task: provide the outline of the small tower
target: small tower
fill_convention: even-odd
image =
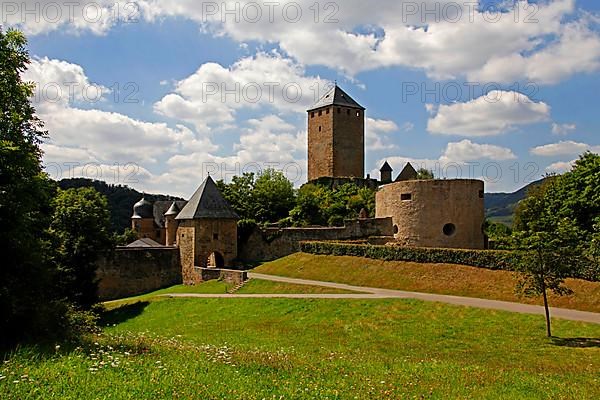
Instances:
[[[166,237],[166,246],[176,246],[178,222],[177,222],[176,218],[180,211],[176,201],[174,201],[167,212],[164,215],[165,219]]]
[[[400,182],[404,181],[415,180],[419,177],[417,172],[411,164],[410,162],[406,164],[406,165],[402,171],[398,176],[395,181],[396,182]]]
[[[133,214],[131,218],[132,224],[132,228],[137,234],[138,239],[147,238],[157,240],[155,222],[153,212],[153,204],[146,200],[145,196],[133,206]]]
[[[211,267],[222,268],[226,266],[230,266],[237,256],[237,223],[239,217],[223,197],[210,175],[198,189],[175,219],[178,223],[177,234],[177,242],[179,247],[183,280],[183,284],[195,284],[201,281],[201,274],[195,269]]]
[[[365,109],[340,88],[336,85],[308,111],[308,180],[312,181],[323,177],[364,178],[365,147]]]
[[[387,161],[383,164],[383,165],[380,170],[380,183],[383,184],[387,184],[392,182],[392,174],[393,170],[392,168]]]

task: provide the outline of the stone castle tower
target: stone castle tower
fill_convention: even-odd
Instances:
[[[308,180],[312,181],[324,177],[349,178],[364,178],[365,170],[365,141],[364,137],[365,125],[365,109],[340,88],[336,85],[308,111]]]
[[[196,268],[222,268],[230,265],[237,256],[237,224],[239,217],[223,197],[210,175],[193,195],[187,204],[175,218],[177,225],[177,242],[179,246],[183,280],[183,284],[195,284],[203,280]]]

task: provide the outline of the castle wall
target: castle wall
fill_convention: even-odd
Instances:
[[[393,233],[392,218],[382,218],[380,219],[369,219],[346,221],[346,227],[325,227],[297,228],[270,228],[262,229],[256,228],[247,241],[240,248],[239,259],[246,261],[271,261],[300,251],[300,242],[315,240],[323,241],[332,240],[346,240],[366,238],[373,236],[387,236],[392,237]]]
[[[200,219],[198,220],[188,220],[180,221],[178,231],[178,235],[179,247],[182,260],[182,272],[184,284],[196,284],[202,281],[201,275],[196,271],[195,267],[207,268],[208,264],[208,260],[212,253],[216,252],[220,254],[224,265],[216,267],[230,266],[237,257],[237,221],[233,220],[213,219]]]
[[[382,186],[376,195],[376,217],[392,217],[394,226],[395,238],[402,245],[416,247],[461,248],[468,249],[484,249],[484,241],[483,224],[485,219],[484,208],[484,182],[476,180],[416,180],[393,183]]]
[[[175,248],[117,248],[113,254],[103,257],[99,260],[96,275],[98,280],[99,296],[100,300],[105,301],[140,295],[149,292],[181,283],[181,269],[179,259],[179,251]]]

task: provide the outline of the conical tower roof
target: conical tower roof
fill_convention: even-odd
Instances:
[[[392,172],[393,170],[389,163],[386,161],[383,165],[380,170],[380,172]]]
[[[353,108],[362,110],[366,109],[353,99],[336,84],[331,90],[330,90],[318,101],[307,111],[310,111],[329,106],[334,105]]]
[[[396,182],[406,181],[411,180],[416,180],[418,176],[417,172],[411,164],[410,162],[406,164],[406,165],[402,171],[398,176],[395,181]]]
[[[180,209],[176,201],[174,201],[168,210],[164,215],[167,216],[176,216],[180,213]]]
[[[210,175],[202,184],[194,194],[187,204],[175,219],[177,220],[208,219],[239,219],[239,217],[223,197]]]

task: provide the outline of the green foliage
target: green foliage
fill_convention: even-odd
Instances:
[[[491,221],[487,218],[484,224],[484,231],[490,242],[494,247],[490,248],[497,249],[501,249],[508,250],[513,247],[512,234],[512,229],[504,224]]]
[[[296,205],[290,213],[290,219],[295,226],[325,225],[334,226],[340,226],[344,225],[344,220],[349,219],[357,218],[360,211],[364,208],[367,212],[369,216],[374,216],[375,210],[375,191],[367,188],[361,188],[353,184],[348,183],[334,189],[320,185],[308,184],[299,189],[296,201]]]
[[[303,242],[300,249],[306,253],[321,255],[350,256],[363,257],[388,261],[401,261],[425,263],[443,263],[464,265],[495,270],[513,270],[513,266],[521,258],[521,253],[513,251],[469,250],[451,249],[425,248],[413,248],[397,246],[382,246],[358,244],[350,244],[331,242]]]
[[[421,168],[417,170],[417,179],[422,180],[431,180],[435,179],[435,177],[433,171],[425,168]]]
[[[290,211],[294,206],[295,198],[293,185],[285,176],[282,172],[272,169],[268,169],[259,175],[255,183],[252,195],[254,202],[256,219],[261,222],[276,222],[284,218],[288,217]]]
[[[235,176],[229,185],[221,180],[216,183],[220,191],[242,220],[254,220],[260,224],[275,223],[289,216],[289,211],[293,208],[295,200],[293,185],[282,172],[271,169],[267,169],[257,177],[252,173],[245,173],[241,176]]]
[[[572,229],[578,232],[577,241],[573,245],[579,248],[582,253],[587,256],[587,262],[577,263],[575,275],[597,280],[600,275],[600,270],[597,247],[598,239],[598,225],[600,221],[600,156],[589,152],[582,155],[576,162],[571,171],[559,176],[550,176],[539,186],[530,189],[527,198],[520,202],[516,209],[515,220],[515,230],[520,236],[531,237],[536,234],[554,235],[566,219],[572,225]]]
[[[138,239],[138,235],[136,231],[130,228],[128,228],[121,234],[119,234],[113,233],[112,238],[112,242],[117,246],[125,246],[133,242]]]
[[[96,265],[99,256],[114,247],[110,231],[110,216],[106,197],[91,188],[61,190],[53,201],[54,211],[50,227],[50,232],[57,245],[57,262],[60,268],[60,284],[63,296],[75,304],[85,309],[90,309],[97,301],[97,283],[95,279]]]
[[[105,182],[83,178],[73,178],[71,179],[63,179],[58,184],[62,190],[73,189],[87,187],[92,188],[107,197],[111,220],[111,230],[117,234],[120,234],[131,227],[131,218],[133,205],[139,201],[144,196],[149,202],[164,201],[183,200],[182,199],[164,195],[143,194],[127,186],[107,184]]]
[[[564,285],[564,280],[573,275],[575,271],[581,271],[579,265],[584,263],[583,252],[581,248],[581,231],[573,221],[565,218],[559,222],[552,232],[540,230],[519,232],[514,235],[519,248],[523,250],[522,256],[516,266],[521,273],[521,279],[517,286],[518,291],[528,296],[543,296],[547,323],[547,334],[551,337],[551,330],[547,296],[547,290],[551,291],[558,295],[568,295],[573,292]],[[538,224],[543,226],[546,221],[540,220]]]
[[[46,233],[51,198],[55,190],[54,185],[42,171],[40,142],[47,136],[42,123],[35,115],[35,111],[28,99],[33,93],[34,85],[21,81],[21,75],[27,68],[29,57],[26,48],[26,38],[18,31],[9,31],[4,34],[0,28],[0,241],[2,245],[2,262],[0,266],[0,348],[26,336],[42,335],[55,330],[62,311],[55,303],[52,288],[55,270],[52,261],[52,246]]]

